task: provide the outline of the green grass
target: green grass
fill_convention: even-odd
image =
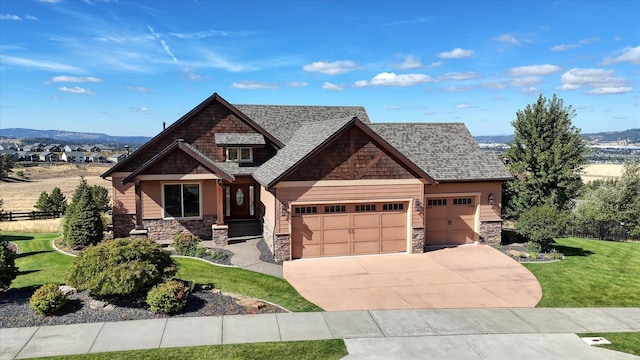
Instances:
[[[202,284],[212,284],[223,291],[262,299],[282,306],[292,311],[322,311],[322,309],[305,299],[286,281],[276,277],[238,268],[216,266],[199,260],[184,258],[175,258],[181,267],[176,277]],[[48,283],[62,284],[67,270],[74,258],[55,251],[50,243],[60,235],[53,233],[46,234],[32,233],[15,233],[1,232],[2,236],[9,241],[15,243],[19,246],[21,253],[16,261],[21,274],[10,284],[14,288],[19,288],[32,286],[36,287]]]
[[[557,240],[556,248],[566,256],[565,260],[559,262],[538,264],[534,263],[524,264],[537,278],[541,286],[543,295],[538,307],[640,307],[640,249],[640,243],[627,243],[571,238]]]
[[[603,337],[611,342],[611,345],[600,346],[613,350],[618,351],[640,356],[640,332],[628,332],[626,333],[597,333],[577,334],[581,337]]]
[[[63,284],[65,272],[73,260],[72,256],[65,255],[55,250],[51,245],[52,240],[60,236],[55,233],[10,233],[2,232],[1,234],[5,239],[18,245],[20,252],[16,261],[16,266],[18,266],[20,273],[18,277],[12,281],[11,287],[16,288],[20,288],[32,286],[39,286],[48,283]]]
[[[278,359],[283,360],[340,359],[348,354],[343,339],[336,340],[306,341],[270,343],[241,344],[195,347],[159,349],[102,353],[55,357],[48,357],[44,359],[113,360],[121,359],[125,360],[134,359],[144,360],[183,359],[187,360],[200,359],[212,359],[223,360],[240,359],[265,360]]]
[[[282,306],[292,311],[300,312],[317,311],[323,310],[305,299],[285,280],[276,277],[238,268],[215,266],[198,260],[185,258],[175,258],[180,266],[176,277],[202,284],[213,284],[215,288],[232,293],[240,294],[265,300]]]

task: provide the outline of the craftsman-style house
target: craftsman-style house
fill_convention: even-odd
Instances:
[[[220,244],[226,244],[232,228],[245,221],[256,221],[261,225],[262,235],[278,260],[314,257],[403,252],[423,252],[426,246],[499,241],[501,226],[501,185],[511,176],[498,158],[480,149],[464,125],[459,123],[371,123],[363,107],[320,106],[233,105],[215,93],[101,176],[111,178],[113,189],[113,223],[115,236],[140,236],[155,240],[170,240],[176,233],[187,231]]]

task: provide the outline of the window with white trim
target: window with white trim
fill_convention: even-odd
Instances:
[[[200,211],[200,193],[201,195],[200,184],[194,183],[186,183],[182,184],[179,183],[175,184],[163,184],[163,200],[164,218],[196,218],[201,216]]]
[[[250,147],[227,147],[226,150],[226,157],[227,161],[242,162],[253,162],[253,149]]]

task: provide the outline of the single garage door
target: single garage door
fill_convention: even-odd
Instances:
[[[388,203],[344,204],[321,204],[315,205],[293,206],[291,222],[292,258],[305,258],[329,256],[343,256],[373,254],[405,252],[407,248],[407,213],[408,203],[400,202]]]
[[[475,235],[474,228],[476,208],[474,197],[444,197],[442,198],[429,198],[426,202],[426,222],[425,241],[427,245],[457,245],[475,242]]]

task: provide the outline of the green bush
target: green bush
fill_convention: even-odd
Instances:
[[[63,221],[63,235],[66,245],[74,249],[79,250],[89,245],[96,244],[103,239],[103,224],[99,210],[94,201],[91,193],[91,189],[83,177],[80,184],[76,189]]]
[[[530,251],[547,251],[554,237],[564,234],[567,224],[568,218],[564,213],[557,210],[549,204],[544,206],[532,207],[521,214],[516,226],[516,231],[529,241],[529,247]]]
[[[15,266],[15,262],[16,254],[10,249],[7,241],[0,236],[0,289],[5,289],[10,287],[12,280],[16,278],[19,272],[18,267]]]
[[[179,233],[174,236],[172,246],[178,254],[186,256],[196,256],[199,248],[200,248],[201,239],[197,236],[190,233],[182,232],[184,233]]]
[[[31,309],[42,315],[50,315],[63,307],[67,300],[60,290],[58,285],[54,284],[45,284],[36,290],[30,299],[29,304]]]
[[[68,284],[77,288],[89,290],[94,296],[120,296],[146,293],[150,288],[172,277],[177,271],[177,264],[166,251],[162,250],[159,244],[146,240],[139,240],[126,238],[106,241],[95,246],[90,246],[81,251],[79,255],[74,260],[65,278]]]
[[[157,285],[150,290],[147,296],[146,301],[149,306],[151,311],[158,313],[173,314],[180,312],[186,305],[190,290],[183,282],[175,280],[171,280],[164,283]]]

